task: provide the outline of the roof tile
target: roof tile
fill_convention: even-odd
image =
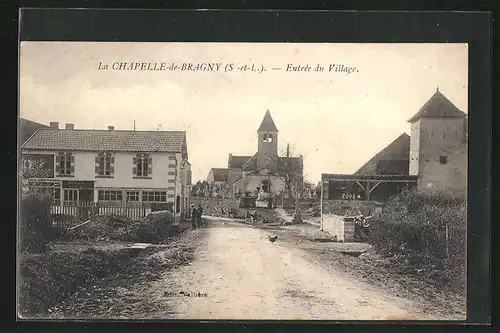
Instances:
[[[185,141],[186,132],[182,131],[138,131],[116,130],[60,130],[45,128],[39,130],[27,141],[23,144],[22,149],[63,150],[100,151],[102,150],[119,151],[166,152],[181,152]]]

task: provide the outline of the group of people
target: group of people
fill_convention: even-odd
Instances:
[[[200,228],[202,223],[202,217],[203,209],[200,204],[196,208],[194,204],[191,204],[190,216],[191,220],[191,227],[193,230],[197,228]]]

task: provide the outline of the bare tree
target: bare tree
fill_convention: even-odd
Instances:
[[[278,163],[278,169],[277,173],[279,177],[283,180],[285,188],[285,192],[289,198],[295,198],[299,196],[303,189],[303,175],[302,156],[294,156],[290,148],[290,144],[287,144],[286,150],[280,157]]]

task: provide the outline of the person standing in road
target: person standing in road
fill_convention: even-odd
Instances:
[[[202,223],[202,217],[203,209],[200,203],[196,209],[197,211],[198,223],[198,227],[201,227]]]
[[[196,229],[196,227],[198,216],[197,218],[198,213],[196,209],[194,204],[191,204],[190,216],[191,222],[191,228],[192,230]]]

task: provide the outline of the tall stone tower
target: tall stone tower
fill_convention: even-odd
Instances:
[[[426,191],[437,191],[441,190],[452,191],[462,191],[466,189],[467,175],[467,115],[460,110],[437,89],[435,93],[409,121],[411,128],[409,171],[410,175],[418,175],[418,189]]]
[[[266,168],[273,172],[277,172],[278,150],[278,131],[269,111],[267,110],[260,126],[257,131],[258,133],[258,141],[257,164],[257,168],[260,169]]]

